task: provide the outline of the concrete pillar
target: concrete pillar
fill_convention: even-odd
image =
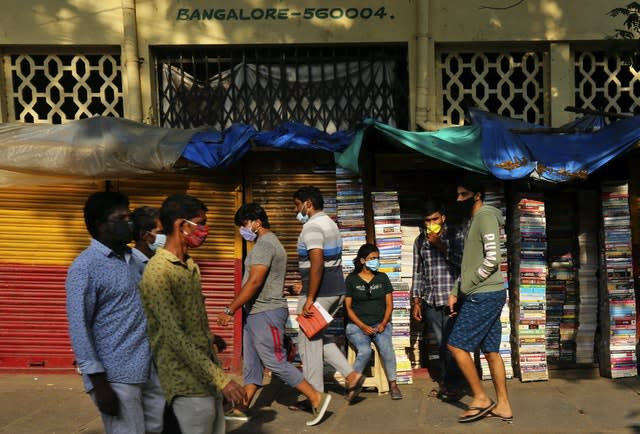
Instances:
[[[550,81],[549,85],[550,93],[550,118],[552,127],[557,127],[571,121],[575,118],[575,114],[564,110],[568,106],[575,106],[575,100],[574,94],[575,90],[575,82],[573,56],[569,43],[552,43],[550,46]]]

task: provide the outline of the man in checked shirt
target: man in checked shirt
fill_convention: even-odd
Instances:
[[[432,200],[427,200],[423,208],[424,225],[419,236],[415,240],[413,249],[412,308],[413,318],[418,321],[426,320],[431,325],[438,345],[440,365],[439,390],[433,389],[429,394],[451,403],[460,399],[459,389],[463,378],[447,346],[447,337],[452,328],[455,317],[449,317],[448,298],[455,281],[459,277],[466,225],[456,226],[446,224],[446,215],[442,203]]]

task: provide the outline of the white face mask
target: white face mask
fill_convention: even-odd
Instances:
[[[155,252],[158,248],[163,248],[166,242],[166,235],[164,234],[155,234],[155,238],[153,243],[148,243],[149,248],[153,251]]]
[[[304,214],[303,215],[302,211],[307,209],[306,205],[303,205],[303,206],[302,210],[297,213],[296,218],[299,222],[303,224],[307,222],[309,220],[308,211]]]
[[[296,214],[296,219],[301,223],[303,224],[307,222],[309,220],[309,216],[306,214],[303,215],[301,212],[298,212],[297,216]]]

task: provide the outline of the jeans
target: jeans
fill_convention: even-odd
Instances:
[[[163,417],[165,401],[155,367],[152,366],[147,383],[141,384],[109,383],[119,399],[119,416],[113,416],[100,412],[106,434],[130,434],[161,433],[163,428]],[[92,389],[90,396],[95,403],[95,393]]]
[[[223,398],[221,392],[216,396],[199,397],[191,396],[178,396],[173,401],[172,406],[180,427],[182,433],[187,434],[225,434],[226,424],[224,417],[223,402]]]
[[[349,322],[346,327],[346,335],[350,343],[356,348],[357,354],[353,369],[361,373],[366,368],[372,355],[371,343],[374,342],[382,360],[388,381],[396,381],[396,360],[392,340],[392,323],[387,324],[383,332],[372,335],[366,335],[358,326],[353,323]]]
[[[446,387],[461,387],[462,375],[456,363],[447,347],[448,337],[453,327],[456,317],[448,317],[446,306],[435,306],[427,304],[423,302],[423,315],[430,324],[434,333],[439,351],[440,373],[441,383]]]

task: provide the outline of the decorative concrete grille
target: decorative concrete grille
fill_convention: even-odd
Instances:
[[[575,106],[582,109],[600,110],[605,112],[620,113],[630,113],[637,114],[640,110],[640,72],[624,62],[619,55],[611,52],[600,51],[592,52],[585,52],[575,51]]]
[[[442,101],[442,122],[453,125],[460,125],[464,123],[464,108],[475,107],[497,114],[534,123],[543,124],[545,120],[545,54],[541,51],[532,51],[520,52],[514,51],[490,52],[456,52],[442,50],[439,55]]]
[[[354,128],[362,119],[368,117],[402,128],[408,128],[408,73],[406,63],[406,46],[377,45],[371,46],[277,46],[250,47],[233,46],[183,50],[164,49],[157,54],[156,68],[158,79],[160,126],[189,128],[207,125],[223,130],[236,122],[251,124],[258,130],[270,130],[286,121],[296,121],[329,132]]]
[[[59,124],[69,120],[85,118],[97,115],[119,117],[124,117],[122,85],[122,74],[119,55],[75,55],[53,54],[34,55],[23,54],[5,56],[5,63],[10,65],[6,78],[7,82],[9,109],[10,116],[15,120],[31,123],[46,123]]]

